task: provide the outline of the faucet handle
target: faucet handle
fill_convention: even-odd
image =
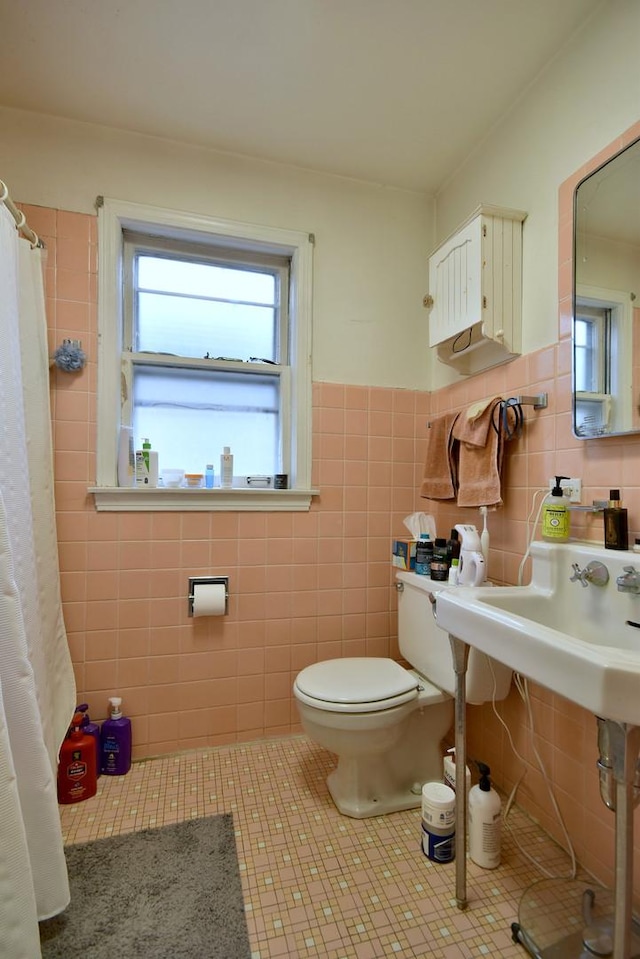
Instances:
[[[608,583],[609,579],[609,575],[607,567],[602,563],[598,561],[590,561],[584,569],[580,570],[578,563],[572,563],[573,574],[570,578],[570,582],[579,581],[585,589],[590,583],[595,586],[602,587]]]
[[[573,574],[570,578],[570,582],[574,582],[579,581],[582,586],[586,588],[588,584],[584,577],[584,572],[580,568],[578,563],[572,563]]]

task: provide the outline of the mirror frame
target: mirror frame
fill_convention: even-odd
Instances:
[[[571,390],[572,432],[575,439],[590,440],[640,433],[640,423],[624,429],[586,433],[577,431],[578,397],[576,386],[576,351],[575,328],[578,300],[599,304],[612,311],[617,318],[616,323],[619,335],[618,351],[631,357],[632,329],[635,294],[607,289],[599,290],[594,287],[578,283],[578,207],[580,187],[618,158],[635,146],[640,150],[640,123],[634,126],[598,155],[580,171],[580,177],[573,190],[572,217],[571,333]],[[610,395],[620,392],[628,394],[629,418],[638,421],[633,405],[633,360],[626,369],[622,366],[616,373],[618,384]],[[599,395],[593,394],[593,402],[599,402],[602,409],[605,404],[604,394]],[[636,394],[640,394],[640,384],[636,383]],[[578,286],[584,291],[579,295]],[[635,362],[636,369],[640,362]]]

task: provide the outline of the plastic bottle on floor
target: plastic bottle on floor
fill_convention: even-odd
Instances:
[[[123,715],[121,709],[122,700],[118,697],[113,697],[109,699],[110,707],[110,716],[102,723],[100,749],[102,773],[108,775],[125,775],[129,770],[131,765],[132,745],[131,720]]]
[[[489,776],[490,768],[482,762],[477,762],[481,777],[479,783],[471,788],[468,799],[469,829],[469,857],[479,866],[489,869],[496,868],[500,863],[501,839],[501,801],[497,792],[492,788]]]
[[[94,737],[82,731],[83,712],[76,712],[73,718],[71,732],[61,745],[59,756],[57,784],[58,803],[63,804],[72,804],[93,797],[97,790],[96,753]]]

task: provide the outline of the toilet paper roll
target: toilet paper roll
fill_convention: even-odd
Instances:
[[[214,616],[220,616],[225,615],[226,607],[226,600],[225,585],[220,583],[210,584],[195,584],[193,594],[193,617]]]

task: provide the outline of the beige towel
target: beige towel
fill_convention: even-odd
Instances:
[[[457,472],[454,451],[453,428],[459,416],[458,412],[448,412],[432,419],[429,425],[427,441],[427,451],[425,459],[424,479],[420,491],[421,497],[437,500],[450,500],[455,498],[457,483]]]
[[[471,419],[464,415],[459,416],[453,428],[454,438],[459,442],[458,479],[457,504],[462,507],[473,507],[497,505],[502,504],[500,477],[503,447],[501,435],[492,425],[494,413],[501,402],[501,397],[496,397],[487,404],[479,415]]]
[[[482,414],[490,404],[495,403],[495,398],[489,397],[473,403],[467,408],[465,415],[468,420],[474,420]]]

